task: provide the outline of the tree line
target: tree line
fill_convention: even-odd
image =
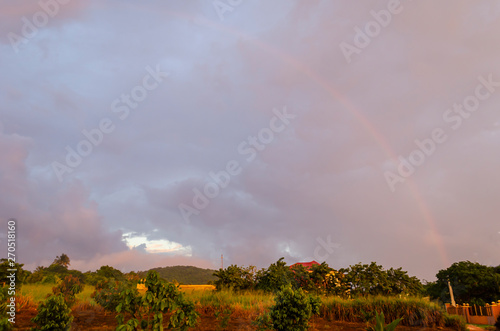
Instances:
[[[369,264],[360,263],[336,270],[324,262],[308,269],[299,264],[292,266],[287,265],[283,257],[266,268],[258,269],[254,266],[231,265],[224,269],[213,271],[202,269],[204,278],[215,285],[217,289],[248,290],[258,290],[275,292],[285,285],[290,285],[295,289],[301,288],[306,291],[346,297],[369,296],[381,295],[386,296],[428,296],[432,299],[450,303],[449,281],[453,290],[456,302],[482,305],[500,300],[500,265],[496,267],[483,265],[476,262],[464,261],[454,263],[446,269],[439,270],[436,276],[437,280],[432,282],[423,282],[400,268],[385,269],[374,261]],[[65,254],[61,254],[47,267],[39,266],[32,272],[23,269],[23,264],[16,263],[18,288],[24,283],[43,283],[56,284],[66,277],[70,275],[81,283],[103,288],[108,281],[137,283],[140,279],[145,277],[146,272],[134,272],[124,273],[110,266],[101,266],[98,270],[83,272],[70,268],[70,258]],[[5,259],[0,259],[0,277],[5,282],[8,276],[9,262]],[[195,271],[187,267],[174,268],[178,277],[182,277],[182,271],[188,270],[192,279]],[[171,277],[165,277],[160,271],[160,278],[172,282]],[[213,278],[207,276],[209,272],[213,272]],[[165,268],[158,271],[169,270]]]
[[[301,288],[305,291],[346,297],[389,296],[427,296],[431,299],[443,302],[450,302],[449,281],[454,293],[456,303],[461,304],[465,303],[482,305],[500,300],[500,266],[494,267],[482,265],[476,262],[464,261],[454,263],[449,268],[441,270],[436,274],[437,281],[431,282],[423,282],[400,268],[385,269],[374,261],[369,264],[360,263],[336,270],[330,267],[326,262],[306,268],[302,265],[288,266],[281,257],[277,262],[273,263],[267,268],[257,269],[253,266],[245,266],[232,265],[213,273],[218,278],[214,283],[218,290],[226,289],[239,290],[260,290],[274,292],[278,291],[282,286],[290,285],[295,289]]]

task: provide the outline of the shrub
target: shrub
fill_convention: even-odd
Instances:
[[[121,293],[127,289],[135,290],[137,293],[137,290],[132,288],[130,284],[123,282],[109,280],[107,281],[101,282],[96,285],[96,290],[91,295],[95,302],[101,306],[106,310],[112,312],[116,311],[116,307],[118,306],[121,301]]]
[[[49,274],[46,276],[42,276],[41,280],[42,284],[56,284],[58,280],[58,277],[53,274]],[[36,280],[35,282],[37,282]]]
[[[48,330],[64,330],[68,329],[73,319],[71,315],[71,311],[66,303],[62,294],[51,296],[41,303],[38,308],[38,314],[31,321],[37,325],[37,327],[31,330]]]
[[[149,271],[145,283],[147,290],[143,297],[138,294],[137,290],[127,289],[121,293],[121,303],[115,308],[118,314],[116,317],[118,324],[117,330],[134,330],[147,329],[151,326],[153,330],[159,330],[163,329],[163,313],[171,313],[168,325],[168,328],[173,328],[183,331],[197,324],[198,316],[193,303],[185,299],[174,284],[165,282],[159,279],[157,271]],[[130,317],[125,323],[125,313],[129,313]],[[141,319],[145,315],[149,319]],[[151,321],[148,316],[153,316]]]
[[[446,327],[449,327],[459,331],[464,331],[468,330],[467,328],[465,319],[461,316],[457,315],[452,315],[444,314],[444,323]]]
[[[273,327],[275,330],[298,331],[307,330],[310,317],[311,319],[312,313],[311,298],[304,293],[302,289],[293,290],[290,284],[286,286],[282,287],[275,297],[275,305],[271,307],[270,315],[271,317]]]
[[[62,294],[68,306],[72,306],[76,301],[75,295],[83,291],[83,286],[80,281],[77,277],[71,275],[67,275],[57,286],[53,287],[52,291],[55,295]]]

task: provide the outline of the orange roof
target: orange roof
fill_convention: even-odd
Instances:
[[[302,265],[303,266],[307,269],[309,269],[314,265],[320,265],[319,263],[313,260],[314,261],[308,262],[302,262],[296,263],[290,266],[291,267],[298,265]]]

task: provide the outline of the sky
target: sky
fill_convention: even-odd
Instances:
[[[70,256],[72,268],[85,271],[109,265],[126,272],[173,265],[192,265],[204,268],[216,268],[233,264],[263,268],[283,257],[287,263],[324,260],[334,269],[375,261],[386,268],[402,268],[418,278],[432,281],[439,270],[464,260],[500,266],[500,203],[500,112],[500,4],[497,0],[465,1],[450,0],[436,1],[223,0],[191,1],[4,0],[0,2],[0,221],[1,256],[7,257],[8,219],[16,218],[16,259],[30,269],[49,265],[61,252]]]

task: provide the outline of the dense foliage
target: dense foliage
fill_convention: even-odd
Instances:
[[[199,268],[192,266],[168,266],[170,267],[155,268],[150,270],[155,271],[159,274],[159,277],[169,282],[176,282],[180,284],[203,285],[210,283],[216,280],[216,277],[213,276],[214,270],[210,269],[205,269]],[[140,272],[139,275],[143,278],[146,276],[147,272]]]
[[[423,294],[424,290],[423,286],[417,278],[408,276],[401,268],[385,270],[374,262],[369,265],[362,263],[337,271],[328,266],[326,262],[306,268],[299,264],[290,267],[280,258],[277,262],[272,264],[266,269],[262,269],[256,272],[253,266],[246,268],[233,265],[215,272],[216,279],[215,284],[218,290],[226,288],[235,290],[258,289],[270,292],[277,292],[282,286],[291,285],[293,289],[302,289],[309,292],[344,296],[393,295],[418,295]]]
[[[11,272],[8,271],[8,269],[16,269],[16,288],[19,290],[22,283],[25,282],[26,278],[30,275],[30,271],[27,271],[23,269],[24,264],[15,263],[11,266],[8,259],[4,258],[0,259],[0,278],[3,282],[7,280],[7,276],[10,275]]]
[[[490,302],[500,300],[500,275],[498,266],[495,268],[468,261],[462,261],[452,264],[449,268],[439,271],[436,276],[438,280],[427,285],[427,291],[432,299],[439,299],[443,302],[450,302],[450,295],[448,285],[449,280],[452,287],[456,303],[461,304],[465,303],[483,305]]]
[[[137,292],[135,284],[125,281],[119,281],[111,279],[112,280],[106,280],[97,284],[94,291],[91,296],[97,304],[103,307],[106,311],[114,312],[121,301],[121,293],[128,289],[132,291]]]
[[[293,290],[290,284],[281,288],[281,290],[276,294],[275,303],[270,310],[270,315],[273,328],[280,331],[303,331],[308,329],[309,325],[309,321],[313,313],[313,303],[314,305],[314,313],[319,313],[319,306],[318,301],[309,296],[301,289]]]
[[[84,286],[77,277],[71,275],[67,275],[57,286],[53,287],[52,291],[56,295],[61,294],[63,297],[67,305],[70,307],[76,302],[76,294],[77,294],[83,291]]]
[[[51,296],[39,305],[38,310],[38,314],[31,321],[38,326],[33,330],[48,330],[68,330],[73,319],[70,308],[67,305],[62,294]]]
[[[255,288],[256,276],[255,267],[251,266],[246,268],[235,265],[231,265],[224,269],[220,269],[212,274],[218,279],[214,283],[218,291],[219,290],[225,289],[240,290],[247,290]]]
[[[147,275],[145,285],[147,289],[145,294],[141,297],[135,290],[127,289],[121,293],[120,304],[116,307],[118,324],[117,331],[134,330],[143,330],[151,328],[154,330],[163,330],[163,314],[169,313],[170,317],[168,327],[183,331],[197,324],[198,316],[193,303],[185,299],[182,293],[180,293],[175,285],[171,283],[167,283],[161,280],[156,272],[150,271]],[[127,315],[129,317],[127,321],[125,319]]]
[[[9,322],[8,318],[9,319],[8,311],[10,311],[10,307],[6,306],[10,303],[9,302],[8,287],[0,287],[0,330],[11,330],[13,325]]]
[[[363,264],[359,263],[346,269],[342,269],[339,271],[345,274],[343,281],[349,288],[352,296],[383,295],[390,296],[403,294],[404,295],[418,295],[423,294],[424,290],[423,286],[418,278],[408,276],[406,271],[404,271],[400,268],[396,269],[392,268],[385,270],[374,262],[370,264]]]

